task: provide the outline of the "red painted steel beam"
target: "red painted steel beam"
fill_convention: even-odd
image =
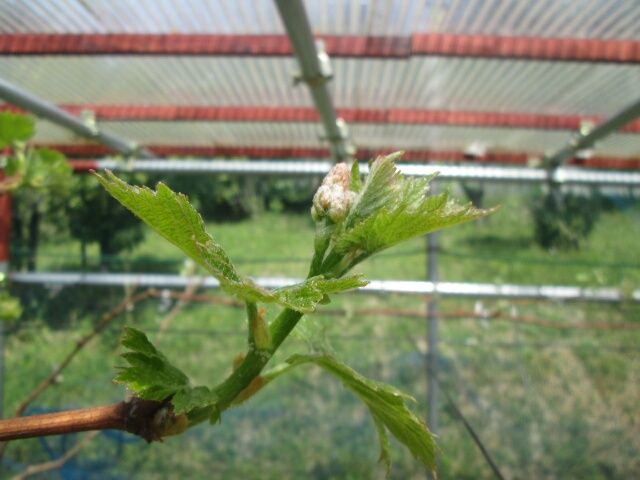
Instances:
[[[149,150],[160,157],[175,156],[245,158],[256,159],[326,159],[330,156],[329,149],[309,147],[264,147],[156,145],[145,145]],[[107,148],[100,145],[90,144],[64,144],[54,145],[50,144],[46,147],[59,151],[72,158],[82,158],[84,163],[78,165],[78,170],[85,171],[96,166],[86,158],[97,158],[111,153]],[[595,156],[588,159],[574,159],[567,164],[591,168],[598,168],[632,170],[640,169],[640,158],[630,158]],[[401,161],[418,162],[443,161],[458,162],[469,161],[463,152],[457,151],[422,150],[407,150],[403,156]],[[475,160],[479,163],[496,164],[526,165],[535,154],[523,152],[489,152],[485,157]],[[367,160],[382,154],[391,153],[393,149],[369,149],[359,148],[355,157],[361,160]]]
[[[408,109],[362,109],[346,108],[338,110],[338,115],[349,123],[400,124],[523,128],[524,129],[578,130],[583,121],[601,122],[604,118],[593,116],[565,115],[555,115],[513,112],[486,112]],[[304,107],[225,106],[221,107],[216,106],[124,105],[59,105],[65,110],[77,116],[85,109],[94,113],[99,120],[108,121],[214,121],[237,122],[314,122],[320,120],[316,109]],[[636,120],[624,127],[621,131],[629,133],[640,133],[640,120]],[[0,111],[20,111],[13,106],[0,106]]]
[[[628,63],[640,63],[640,41],[632,40],[520,37],[426,33],[416,33],[409,36],[320,36],[325,42],[327,52],[334,57],[405,58],[418,55],[510,59]],[[292,51],[287,35],[230,35],[208,34],[25,34],[0,34],[0,54],[28,55],[203,55],[254,56],[292,56]]]

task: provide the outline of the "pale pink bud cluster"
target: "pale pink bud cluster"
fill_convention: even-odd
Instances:
[[[351,176],[349,167],[344,163],[337,163],[330,171],[324,179],[313,199],[313,205],[311,211],[312,218],[317,221],[326,216],[334,222],[338,222],[344,219],[352,205],[355,198],[355,192],[350,190]]]

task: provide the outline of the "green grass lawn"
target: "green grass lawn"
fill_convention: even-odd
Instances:
[[[495,199],[488,204],[501,204],[501,209],[486,221],[466,224],[441,232],[440,277],[444,281],[503,283],[633,286],[640,286],[640,250],[637,245],[640,234],[640,210],[605,212],[596,224],[594,231],[577,251],[547,252],[533,242],[533,229],[525,195]],[[301,277],[305,275],[312,246],[313,224],[307,215],[289,215],[267,212],[248,221],[233,223],[208,223],[208,230],[246,274],[257,276],[288,276]],[[426,275],[426,242],[422,237],[382,253],[367,261],[361,269],[369,278],[423,280]],[[123,253],[113,263],[111,270],[179,272],[185,259],[181,252],[152,231],[147,231],[144,242],[131,251]],[[40,248],[38,265],[40,270],[76,270],[80,268],[80,245],[76,242],[66,240],[58,243],[46,244]],[[88,248],[89,270],[98,268],[98,253],[96,245]]]
[[[637,400],[640,396],[640,335],[637,330],[561,329],[493,319],[480,320],[469,317],[473,309],[567,325],[609,322],[640,323],[640,308],[631,304],[607,305],[577,303],[441,300],[441,368],[444,385],[474,426],[508,478],[635,478],[640,471],[640,441]],[[337,381],[308,366],[275,382],[250,403],[224,414],[221,425],[196,427],[185,436],[150,446],[136,441],[118,449],[112,437],[102,436],[79,457],[78,465],[99,470],[96,478],[155,478],[344,479],[383,478],[382,469],[376,466],[377,448],[374,429],[366,410]],[[442,232],[441,279],[451,281],[545,284],[614,285],[639,288],[640,280],[637,240],[640,235],[639,211],[605,213],[580,251],[548,253],[534,245],[525,197],[509,197],[499,212],[484,223],[464,225]],[[366,375],[396,385],[418,399],[415,410],[426,417],[425,318],[371,312],[377,309],[425,312],[426,299],[419,296],[346,294],[307,318],[273,361],[281,361],[290,353],[307,351],[309,343],[322,345]],[[36,294],[23,327],[7,339],[6,410],[11,411],[23,396],[61,360],[77,338],[95,322],[106,305],[115,303],[122,295],[122,289],[45,289]],[[305,276],[314,230],[308,217],[268,213],[251,221],[207,225],[210,232],[227,250],[242,272],[257,276]],[[215,383],[230,371],[232,358],[245,347],[243,310],[222,305],[190,304],[174,319],[161,344],[166,354],[198,383]],[[154,336],[167,310],[155,299],[127,313],[78,357],[56,386],[45,392],[35,405],[42,408],[65,408],[99,404],[122,399],[123,390],[109,381],[120,362],[112,352],[123,324],[136,325]],[[440,478],[492,478],[492,474],[442,395],[439,412]],[[417,239],[365,263],[361,269],[369,278],[425,280],[425,239]],[[179,251],[150,231],[144,242],[112,265],[112,270],[179,272],[184,259]],[[41,270],[79,269],[78,244],[66,242],[42,245],[38,264]],[[394,479],[424,478],[424,473],[408,453],[393,443]],[[47,460],[41,444],[35,441],[16,442],[7,453],[12,462],[25,463]],[[92,294],[96,303],[69,315],[39,307],[55,303],[65,306]],[[90,268],[97,267],[97,250],[90,248]],[[344,309],[345,315],[330,315],[330,309]]]

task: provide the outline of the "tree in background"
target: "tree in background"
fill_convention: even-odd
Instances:
[[[582,241],[588,237],[602,209],[603,201],[600,195],[593,193],[586,195],[579,195],[572,193],[564,193],[553,189],[548,192],[537,196],[532,203],[532,211],[534,222],[534,235],[536,242],[545,249],[558,249],[563,250],[578,249]]]
[[[94,242],[98,243],[100,251],[100,264],[102,268],[107,268],[114,257],[123,251],[130,250],[140,243],[144,237],[143,226],[123,207],[101,188],[94,177],[84,176],[77,181],[66,205],[66,212],[68,216],[69,233],[82,243],[83,263],[86,263],[86,244]],[[141,181],[136,175],[136,181]]]
[[[18,269],[22,268],[22,260],[26,253],[28,270],[36,269],[36,256],[41,233],[40,229],[43,213],[54,217],[59,210],[55,205],[59,205],[60,199],[67,195],[72,185],[72,171],[63,154],[44,148],[38,149],[30,147],[27,143],[35,133],[34,120],[30,117],[3,112],[0,116],[0,149],[7,149],[8,154],[0,159],[0,169],[4,169],[5,177],[0,183],[0,192],[10,192],[13,198],[12,235],[14,244],[17,248],[14,268]]]

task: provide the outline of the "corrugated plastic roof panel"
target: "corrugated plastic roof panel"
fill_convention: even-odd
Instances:
[[[383,109],[396,108],[610,116],[640,96],[640,68],[638,64],[419,56],[404,59],[332,58],[334,77],[329,86],[337,108]],[[74,55],[0,56],[0,76],[47,100],[64,104],[139,105],[179,105],[313,107],[305,86],[292,86],[292,74],[298,70],[293,57]],[[555,38],[640,39],[640,2],[625,0],[539,0],[535,2],[506,0],[306,0],[307,12],[316,34],[372,36],[408,36],[414,33],[472,34]],[[0,2],[0,33],[174,33],[281,34],[285,33],[272,0],[141,0],[128,2],[108,0],[36,0],[28,2]],[[311,122],[196,122],[104,121],[110,130],[144,144],[176,143],[190,145],[322,146],[320,124]],[[515,128],[366,124],[349,124],[355,145],[364,148],[465,148],[471,141],[481,141],[493,148],[518,151],[543,152],[563,145],[572,132]],[[598,155],[640,156],[640,134],[618,134],[596,146]],[[43,122],[37,139],[45,142],[66,143],[80,140]]]
[[[407,60],[353,59],[338,58],[333,61],[335,79],[329,84],[337,108],[409,108],[546,113],[568,113],[584,115],[612,115],[640,93],[640,70],[638,66],[588,63],[541,62],[422,57],[413,57]],[[0,57],[2,77],[37,95],[57,103],[206,105],[313,106],[304,85],[293,87],[291,75],[297,69],[294,60],[289,58],[219,57],[59,56],[51,57]]]
[[[640,10],[635,0],[499,0],[307,0],[305,4],[314,32],[320,34],[353,35],[404,35],[414,32],[440,32],[464,34],[488,34],[493,35],[580,38],[640,38]],[[98,0],[31,0],[27,2],[13,1],[0,2],[0,32],[93,33],[245,33],[250,34],[285,33],[272,0],[142,0],[130,1]]]

